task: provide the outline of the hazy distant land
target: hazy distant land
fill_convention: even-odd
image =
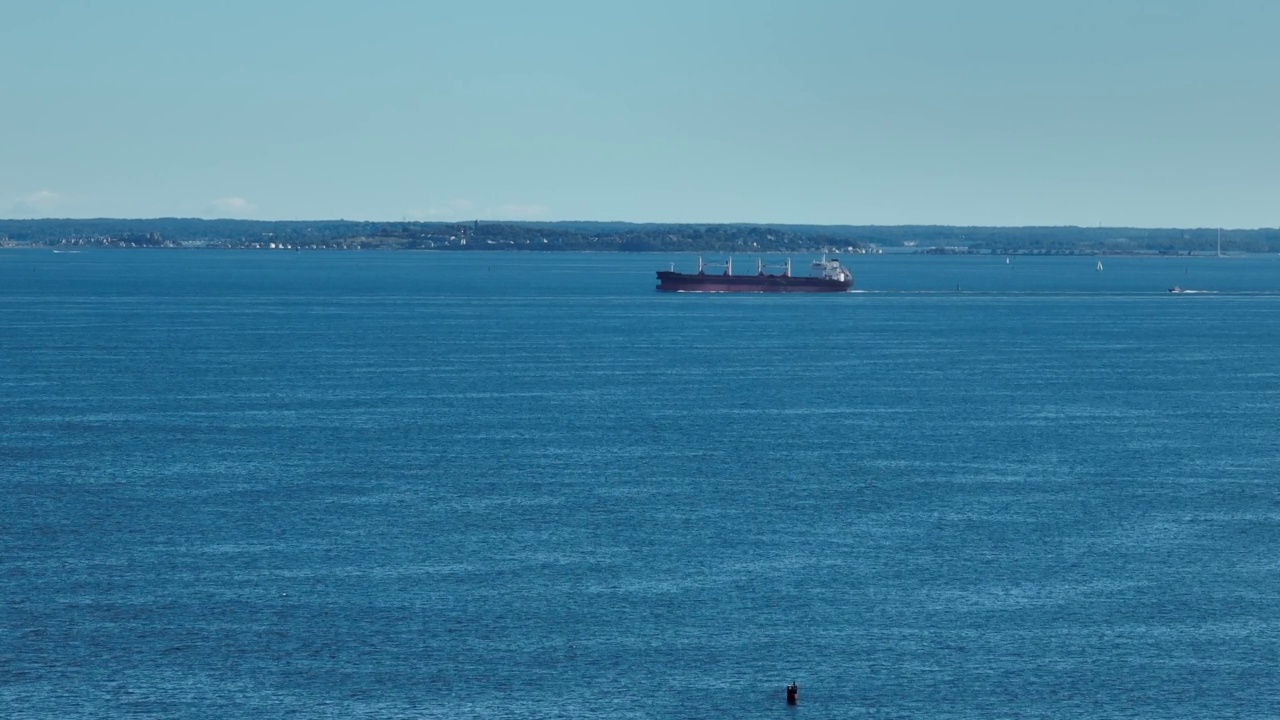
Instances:
[[[483,250],[763,253],[832,249],[844,252],[873,252],[879,249],[901,249],[940,253],[1056,254],[1177,254],[1217,252],[1219,230],[1210,228],[1011,227],[710,224],[671,224],[577,221],[547,222],[406,222],[209,220],[181,218],[149,219],[62,219],[0,220],[0,247],[201,248],[287,250],[334,249],[479,251]],[[1235,253],[1280,252],[1280,228],[1222,230],[1222,250]]]

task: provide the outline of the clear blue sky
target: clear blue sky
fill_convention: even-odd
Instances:
[[[768,2],[763,0],[349,2],[106,0],[94,2],[0,0],[0,217],[242,217],[268,219],[576,219],[689,222],[1275,227],[1280,224],[1280,2],[1269,0],[874,0]]]

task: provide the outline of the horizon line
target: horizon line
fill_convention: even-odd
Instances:
[[[887,223],[756,222],[752,221],[649,221],[584,219],[536,220],[491,219],[479,218],[463,220],[426,220],[422,219],[378,220],[339,218],[273,219],[254,218],[179,216],[128,217],[97,216],[81,217],[0,218],[0,223],[15,222],[80,222],[103,221],[141,222],[170,220],[212,222],[279,223],[356,223],[434,225],[457,225],[477,223],[498,224],[523,224],[546,225],[566,223],[686,226],[828,227],[835,228],[946,228],[1003,229],[1025,229],[1030,228],[1057,229],[1138,230],[1194,230],[1243,231],[1280,230],[1280,226],[1236,227],[1209,225],[1196,226],[1032,224],[1011,225],[1001,224]]]

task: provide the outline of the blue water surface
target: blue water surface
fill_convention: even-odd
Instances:
[[[653,270],[695,265],[694,256],[583,254],[0,250],[0,708],[10,717],[623,718],[1271,718],[1280,715],[1280,412],[1280,257],[1110,258],[1090,258],[874,256],[852,258],[857,292],[829,295],[656,294]],[[799,682],[801,705],[785,707],[783,686]]]

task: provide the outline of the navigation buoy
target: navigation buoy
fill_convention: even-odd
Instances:
[[[788,705],[794,705],[798,704],[798,685],[794,682],[786,687],[786,701]]]

